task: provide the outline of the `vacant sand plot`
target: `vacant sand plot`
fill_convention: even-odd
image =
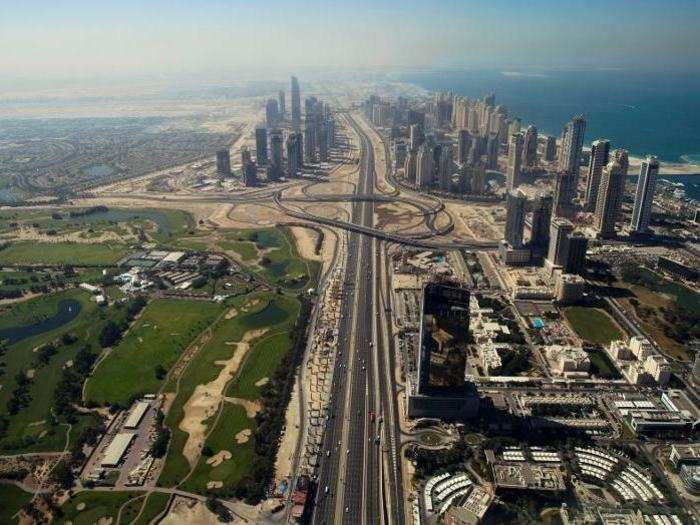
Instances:
[[[164,525],[179,525],[186,523],[193,525],[217,525],[220,523],[217,516],[207,509],[206,505],[202,502],[196,501],[188,498],[176,497],[168,514],[160,523]]]
[[[223,393],[226,385],[235,374],[248,351],[250,341],[264,334],[266,329],[247,331],[240,342],[233,343],[234,349],[231,359],[216,362],[217,365],[222,365],[222,369],[217,377],[209,383],[197,386],[192,395],[183,408],[184,416],[180,424],[179,428],[188,434],[188,438],[183,449],[182,453],[187,459],[191,467],[195,466],[206,437],[207,426],[204,422],[217,412],[223,397]]]

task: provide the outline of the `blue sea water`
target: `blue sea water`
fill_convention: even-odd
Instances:
[[[520,117],[524,125],[533,124],[543,133],[559,135],[565,123],[574,115],[584,114],[587,120],[586,144],[599,137],[610,139],[614,147],[624,147],[636,156],[652,154],[665,161],[700,163],[700,73],[660,73],[613,70],[567,71],[488,71],[484,70],[436,71],[400,73],[399,79],[431,91],[451,91],[470,98],[480,98],[495,91],[497,103],[506,105],[510,115]]]

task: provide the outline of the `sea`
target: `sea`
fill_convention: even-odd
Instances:
[[[700,165],[700,72],[647,72],[612,69],[590,70],[533,70],[519,71],[512,68],[508,70],[429,70],[397,73],[398,80],[416,85],[428,91],[451,91],[470,98],[480,98],[493,91],[496,96],[496,103],[506,105],[510,116],[520,117],[524,126],[534,124],[541,133],[560,135],[566,122],[576,115],[583,114],[587,119],[586,144],[599,137],[609,139],[614,147],[626,148],[634,156],[656,155],[659,159],[669,162],[682,162]],[[684,175],[663,177],[676,182],[684,182],[688,197],[700,199],[700,178]]]

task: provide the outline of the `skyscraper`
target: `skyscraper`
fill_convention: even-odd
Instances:
[[[426,142],[421,145],[418,151],[417,157],[416,182],[418,188],[424,189],[430,186],[433,182],[433,173],[434,169],[433,154],[433,150],[432,146]]]
[[[266,104],[266,123],[268,128],[273,128],[278,124],[279,118],[278,103],[275,98],[269,98]]]
[[[540,192],[536,198],[533,204],[531,236],[530,243],[534,251],[541,254],[545,252],[549,242],[551,217],[552,211],[552,196]]]
[[[609,141],[602,139],[594,140],[591,147],[591,158],[588,172],[586,193],[585,198],[585,205],[586,211],[594,211],[597,203],[597,198],[601,175],[603,168],[609,163],[609,155],[610,145]]]
[[[282,131],[278,129],[275,129],[270,132],[270,155],[269,164],[267,172],[267,179],[273,181],[279,180],[282,175],[283,159],[283,135]]]
[[[641,164],[639,176],[637,183],[632,217],[630,226],[633,231],[639,233],[647,232],[651,216],[651,212],[657,177],[659,169],[659,164],[657,158],[649,155]]]
[[[216,156],[217,168],[217,172],[221,175],[227,176],[231,174],[230,161],[230,153],[228,148],[217,151]]]
[[[611,160],[603,170],[599,187],[594,222],[594,227],[601,238],[615,237],[615,227],[619,216],[623,195],[625,178],[623,174],[623,169],[619,162],[615,160]]]
[[[561,217],[556,217],[551,220],[549,246],[547,259],[552,266],[565,266],[568,256],[568,242],[570,234],[573,230],[573,226],[571,222]]]
[[[268,161],[267,132],[267,129],[263,127],[259,127],[255,129],[256,149],[256,160],[258,165],[261,166],[266,165]]]
[[[500,145],[499,141],[499,137],[498,133],[491,133],[487,139],[486,150],[486,168],[491,169],[496,169],[498,165],[498,157]]]
[[[585,268],[586,255],[588,244],[588,239],[577,232],[576,234],[570,235],[568,241],[568,249],[564,269],[565,273],[582,274]]]
[[[423,130],[421,124],[412,124],[410,127],[410,149],[416,152],[424,141]]]
[[[283,90],[279,90],[278,95],[278,105],[279,113],[281,118],[284,118],[286,112],[286,108],[285,91]]]
[[[464,129],[460,129],[458,133],[457,148],[457,162],[460,164],[464,163],[467,159],[467,155],[470,147],[471,142],[471,138],[468,130]]]
[[[407,148],[406,143],[402,140],[397,140],[394,144],[394,163],[396,170],[404,166],[406,161]]]
[[[406,157],[404,168],[404,174],[406,181],[412,184],[416,184],[417,164],[417,154],[416,150],[410,149]]]
[[[438,166],[438,180],[439,186],[442,191],[449,191],[451,184],[451,178],[453,166],[453,150],[451,145],[445,145],[441,148]]]
[[[286,145],[287,157],[287,177],[296,177],[301,172],[303,165],[303,135],[299,132],[294,132],[288,136]]]
[[[301,101],[298,80],[295,76],[291,76],[291,119],[293,128],[296,132],[300,129],[301,125]]]
[[[544,156],[545,161],[551,162],[555,160],[557,154],[557,150],[556,137],[549,135],[551,136],[547,136],[545,145]]]
[[[524,164],[528,167],[534,167],[537,163],[537,153],[538,137],[537,128],[531,124],[526,130],[524,137],[523,150]]]
[[[557,196],[557,208],[556,212],[559,214],[568,214],[573,207],[577,193],[581,158],[581,153],[583,142],[586,122],[583,116],[578,116],[573,119],[566,125],[562,140],[562,146],[560,151],[559,168],[564,175],[559,188],[559,192]]]
[[[521,133],[512,134],[508,149],[508,163],[506,177],[506,187],[509,192],[519,185],[519,181],[521,168],[523,147],[524,139]]]
[[[243,174],[244,182],[245,186],[250,187],[257,185],[257,168],[256,163],[252,161],[247,161],[243,166]]]
[[[511,248],[517,249],[522,247],[523,243],[523,235],[525,216],[525,211],[526,197],[520,190],[513,190],[508,192],[506,200],[506,223],[505,227],[504,238]]]

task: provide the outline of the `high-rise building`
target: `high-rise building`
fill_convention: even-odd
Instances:
[[[418,188],[423,189],[428,188],[433,182],[434,163],[433,156],[433,149],[432,145],[426,142],[421,145],[418,151],[417,157],[416,182]]]
[[[283,119],[285,115],[286,111],[286,107],[285,92],[284,90],[279,90],[278,95],[278,106],[280,117]]]
[[[269,164],[267,172],[267,176],[268,180],[273,181],[279,180],[282,176],[283,164],[283,135],[282,131],[278,129],[270,130],[270,155]]]
[[[320,122],[317,121],[316,129],[316,137],[315,141],[318,147],[318,157],[321,162],[327,162],[329,159],[329,151],[327,139],[328,139],[327,128],[327,124],[325,120]]]
[[[557,156],[557,150],[556,137],[549,135],[546,139],[544,153],[544,157],[545,161],[550,162],[556,160]]]
[[[267,131],[267,129],[263,127],[259,127],[255,129],[256,151],[256,160],[258,165],[261,166],[266,165],[268,161]]]
[[[512,134],[511,137],[508,148],[508,163],[506,177],[506,187],[509,192],[518,186],[520,182],[520,177],[524,139],[521,133]]]
[[[603,139],[594,140],[591,147],[591,158],[589,166],[585,199],[585,205],[586,211],[594,211],[597,203],[597,197],[603,168],[608,164],[609,160],[610,142]]]
[[[296,132],[300,129],[301,125],[301,101],[298,80],[295,76],[291,76],[291,119],[293,128]]]
[[[438,180],[439,186],[442,191],[449,191],[451,186],[451,176],[453,172],[453,150],[451,145],[443,145],[441,149],[438,165]]]
[[[406,157],[404,168],[404,174],[406,181],[412,184],[416,184],[417,168],[417,153],[414,149],[410,149]]]
[[[526,130],[524,137],[523,148],[523,158],[525,166],[529,167],[533,167],[537,165],[538,132],[536,126],[530,125]]]
[[[256,163],[252,161],[247,161],[243,166],[243,175],[245,186],[250,187],[257,185],[257,168]]]
[[[286,142],[287,160],[287,177],[297,177],[301,171],[303,166],[303,135],[299,132],[294,132],[289,135]]]
[[[304,138],[304,158],[306,163],[311,163],[315,162],[315,127],[309,123],[307,118],[307,122],[304,128],[303,136]]]
[[[630,228],[635,232],[640,233],[647,232],[649,225],[653,200],[659,168],[659,163],[656,157],[650,156],[642,162],[638,179]]]
[[[552,210],[552,196],[540,192],[533,203],[532,223],[530,243],[533,250],[540,254],[544,253],[547,249],[549,243],[550,229]]]
[[[560,170],[567,172],[572,175],[578,180],[578,176],[581,162],[581,155],[586,125],[585,118],[581,115],[574,118],[565,126],[560,154]]]
[[[611,155],[612,160],[614,160],[620,164],[621,169],[623,178],[627,178],[629,166],[629,161],[628,154],[627,150],[619,148],[614,150]]]
[[[422,144],[424,140],[423,130],[421,124],[412,124],[410,127],[410,149],[414,151],[418,151],[418,149]]]
[[[217,171],[220,175],[227,176],[231,174],[230,161],[230,153],[228,148],[217,151],[216,156],[217,167]]]
[[[564,269],[565,273],[574,274],[582,274],[585,268],[586,254],[588,246],[588,239],[579,233],[576,233],[568,237],[568,249]]]
[[[457,163],[462,164],[467,160],[467,156],[471,143],[471,137],[467,129],[460,129],[458,133],[457,148]]]
[[[557,266],[564,267],[568,258],[568,245],[569,237],[573,229],[573,224],[569,221],[560,217],[554,217],[551,222],[550,230],[549,249],[548,247],[547,259],[552,266]]]
[[[520,190],[512,190],[508,192],[506,199],[506,222],[504,236],[505,241],[509,244],[511,248],[518,249],[523,246],[523,236],[525,217],[525,213],[526,197]]]
[[[624,189],[625,176],[623,174],[623,169],[619,162],[615,160],[611,160],[603,170],[599,187],[594,220],[594,227],[601,238],[615,237],[615,227],[619,217]]]
[[[491,133],[487,139],[486,148],[486,168],[493,170],[498,168],[498,157],[500,145],[499,137],[498,133]]]
[[[402,140],[397,140],[394,144],[394,165],[396,169],[404,166],[406,161],[407,149],[406,143]]]
[[[241,162],[242,166],[245,166],[245,164],[252,161],[252,157],[250,152],[248,148],[244,146],[241,150]]]
[[[521,131],[521,121],[519,118],[515,117],[508,120],[508,133],[507,137],[509,138],[510,137],[514,134],[520,133]]]
[[[279,116],[278,103],[276,99],[270,97],[266,104],[266,123],[268,128],[273,128],[278,124],[279,120]]]

